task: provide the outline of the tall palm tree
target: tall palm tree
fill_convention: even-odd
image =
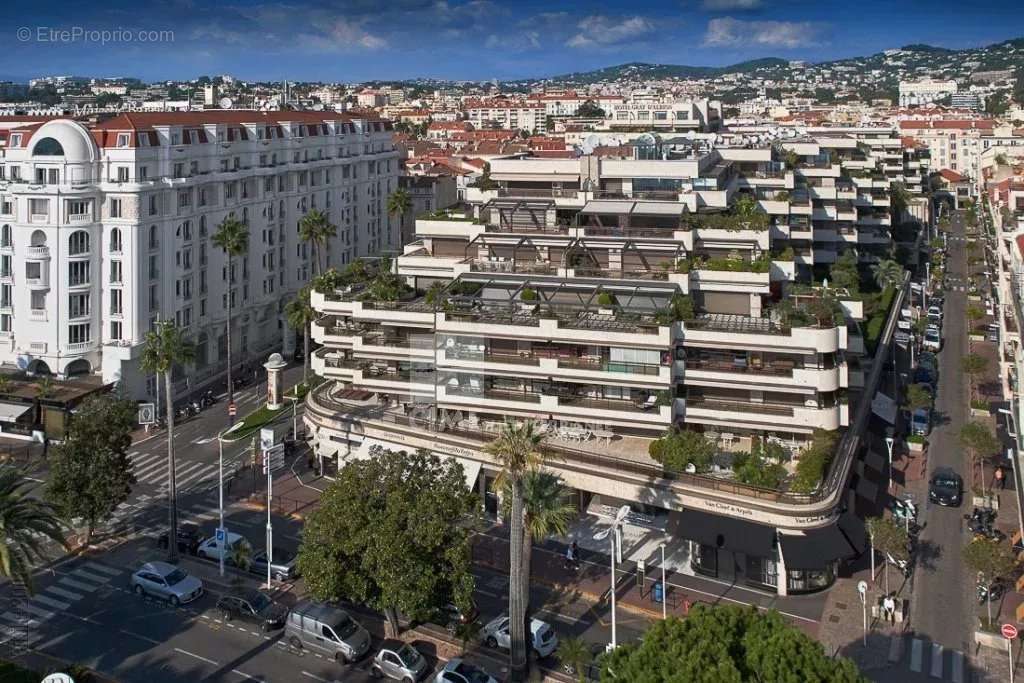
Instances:
[[[893,259],[885,259],[872,266],[872,271],[876,282],[880,288],[884,290],[888,287],[896,287],[902,282],[904,275],[904,267]]]
[[[317,315],[310,302],[310,286],[305,286],[299,290],[295,298],[286,305],[285,312],[289,326],[296,331],[301,329],[303,333],[303,357],[304,361],[303,370],[303,385],[308,387],[309,346],[310,332],[310,326]]]
[[[387,199],[387,213],[392,216],[397,214],[399,222],[400,232],[401,230],[401,224],[404,219],[404,215],[411,209],[412,203],[410,194],[405,188],[399,188],[392,192]]]
[[[337,227],[330,223],[326,215],[318,209],[313,209],[304,215],[300,221],[299,228],[299,237],[301,241],[310,243],[313,250],[315,274],[324,272],[325,267],[320,262],[320,257],[328,240],[336,236],[337,232]]]
[[[506,424],[495,440],[485,446],[484,450],[494,457],[500,469],[499,480],[503,487],[506,481],[510,491],[510,577],[509,600],[510,636],[510,665],[513,681],[524,681],[527,673],[528,663],[526,633],[526,612],[523,593],[524,491],[524,479],[530,471],[538,468],[544,460],[542,449],[542,435],[536,431],[532,422],[527,421],[521,426],[510,422]]]
[[[57,510],[49,503],[29,495],[30,481],[21,469],[7,465],[0,467],[0,575],[25,586],[28,591],[32,592],[31,576],[33,563],[43,558],[42,537],[48,538],[66,547],[66,542]]]
[[[248,249],[249,237],[248,226],[232,216],[227,216],[218,226],[212,237],[212,243],[223,251],[227,257],[228,294],[227,299],[227,390],[229,406],[233,401],[232,356],[232,342],[231,338],[233,301],[232,300],[234,258],[238,257],[246,253]]]
[[[172,371],[175,365],[191,364],[195,358],[195,350],[193,345],[187,341],[181,330],[170,320],[156,322],[155,328],[147,333],[141,358],[141,367],[147,372],[162,374],[164,378],[167,431],[169,530],[168,557],[171,562],[176,561],[178,557],[176,538],[177,520],[175,462],[173,430],[174,426],[173,389]]]
[[[534,540],[542,540],[552,536],[565,536],[577,507],[569,500],[568,493],[560,477],[554,473],[540,469],[534,469],[527,472],[523,478],[524,530],[522,565],[523,577],[523,602],[527,619],[530,615],[530,583],[532,566],[532,547]],[[509,501],[509,488],[506,481],[504,500]],[[503,513],[507,516],[509,512],[507,502]]]

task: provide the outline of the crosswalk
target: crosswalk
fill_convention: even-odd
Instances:
[[[176,487],[179,493],[199,490],[215,485],[219,476],[219,463],[215,460],[211,462],[181,460],[175,465]],[[166,453],[144,453],[137,450],[128,454],[132,461],[137,484],[143,484],[155,488],[159,491],[165,490],[169,479]],[[244,456],[240,454],[224,463],[224,477],[230,476],[244,461]]]
[[[895,639],[889,657],[890,663],[904,665],[912,673],[917,674],[919,678],[926,676],[931,679],[946,680],[956,683],[964,683],[966,663],[963,652],[949,649],[923,638],[908,636],[900,636]],[[909,647],[905,657],[902,654],[902,638],[909,638]]]
[[[132,536],[155,536],[167,531],[167,501],[165,496],[159,495],[140,494],[130,501],[121,504],[114,512],[111,519],[103,529],[109,536],[109,544],[117,544]],[[219,520],[219,498],[217,492],[211,489],[205,495],[187,502],[179,500],[178,514],[179,524],[192,523],[199,525]]]
[[[24,651],[43,636],[39,625],[69,610],[71,606],[125,573],[124,569],[116,569],[94,561],[86,561],[64,575],[52,585],[32,595],[22,590],[13,593],[5,598],[0,617],[0,650]]]

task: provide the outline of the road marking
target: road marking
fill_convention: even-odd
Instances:
[[[91,585],[66,577],[65,577],[57,582],[59,585],[68,586],[87,592],[95,591],[99,586]]]
[[[962,652],[953,650],[951,653],[951,677],[952,683],[963,683],[964,679],[964,657]]]
[[[231,672],[250,680],[259,681],[263,681],[264,679],[258,677],[252,676],[236,669],[232,669]]]
[[[923,659],[923,643],[920,639],[916,638],[912,641],[910,668],[912,672],[919,673],[922,671]]]
[[[123,570],[111,568],[101,564],[95,563],[91,563],[85,566],[90,570],[106,574],[112,578],[121,574]]]
[[[93,571],[87,567],[81,567],[69,573],[70,575],[80,579],[94,582],[98,584],[103,584],[109,581],[110,577],[101,574]]]
[[[942,678],[943,659],[942,661],[943,646],[937,643],[933,643],[932,646],[931,659],[930,676],[934,678]]]
[[[30,603],[23,603],[19,605],[21,610],[37,616],[43,619],[49,619],[55,616],[54,613],[35,606]]]
[[[194,658],[205,662],[214,666],[219,666],[219,663],[215,661],[201,656],[184,650],[179,648],[174,648],[174,651]]]
[[[327,682],[330,680],[306,671],[301,671],[302,675],[316,680],[321,681]]]
[[[45,606],[60,610],[66,610],[70,607],[70,603],[69,603],[51,598],[43,594],[37,594],[32,599],[33,602],[38,602]]]
[[[38,625],[39,621],[25,615],[15,614],[10,612],[6,612],[0,615],[0,618],[20,627],[33,627]]]
[[[51,586],[46,589],[46,592],[52,593],[69,600],[74,601],[80,600],[83,596],[80,594],[60,588],[56,586]]]

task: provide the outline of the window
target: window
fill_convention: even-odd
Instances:
[[[117,167],[117,182],[127,182],[129,179],[129,171],[128,167]]]
[[[157,285],[151,284],[149,292],[149,310],[154,311],[158,310],[159,306],[159,298]]]
[[[125,133],[117,134],[116,146],[120,148],[127,147],[129,144],[129,135]]]
[[[123,330],[121,321],[110,321],[110,339],[113,341],[118,341],[122,340]]]
[[[89,234],[83,230],[78,230],[69,236],[69,255],[73,256],[87,254],[90,249],[90,241]]]
[[[32,311],[44,311],[46,307],[46,292],[35,290],[31,290],[30,307]]]
[[[151,195],[149,198],[149,215],[158,215],[159,211],[158,195]]]
[[[88,285],[90,281],[90,261],[74,261],[69,264],[69,286]]]
[[[69,344],[77,344],[91,342],[91,325],[87,324],[83,324],[69,325],[68,330],[68,340]]]
[[[13,246],[12,230],[10,225],[4,225],[0,230],[0,247],[8,248]]]
[[[123,315],[123,290],[119,289],[112,289],[110,292],[110,315]]]
[[[122,203],[120,199],[113,199],[113,197],[110,201],[110,218],[118,218],[122,217]]]
[[[110,249],[111,253],[117,253],[121,252],[123,247],[122,242],[122,237],[120,229],[117,228],[113,228],[110,233],[109,237],[110,243]]]
[[[173,177],[177,178],[181,178],[185,176],[184,167],[184,163],[174,163],[173,170]]]
[[[37,142],[33,150],[33,156],[64,156],[64,150],[58,141],[51,137],[41,139]],[[16,147],[20,146],[21,134],[15,134],[11,136],[11,147]]]
[[[49,200],[47,199],[33,198],[29,200],[30,213],[33,218],[47,218],[49,213]]]
[[[68,212],[69,216],[79,218],[87,216],[90,212],[90,205],[88,200],[72,200],[68,202]]]
[[[123,282],[123,273],[122,262],[119,260],[112,260],[110,263],[110,283],[115,284],[119,284]]]
[[[69,294],[69,318],[87,317],[90,313],[90,295],[87,293]]]

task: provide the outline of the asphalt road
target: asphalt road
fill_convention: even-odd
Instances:
[[[974,649],[970,636],[975,626],[974,579],[963,566],[961,559],[962,548],[967,539],[964,531],[962,516],[969,505],[958,508],[946,508],[925,502],[922,517],[924,528],[920,534],[911,608],[912,626],[914,633],[946,648],[968,653]],[[959,432],[967,420],[966,381],[961,370],[961,359],[967,352],[967,332],[965,324],[966,293],[950,288],[945,294],[943,348],[939,355],[940,375],[935,405],[934,428],[928,440],[928,476],[938,467],[949,467],[962,474],[965,482],[966,495],[970,495],[971,480],[968,457],[959,444]],[[947,275],[963,281],[966,268],[965,258],[964,227],[959,214],[955,214],[952,223]]]

